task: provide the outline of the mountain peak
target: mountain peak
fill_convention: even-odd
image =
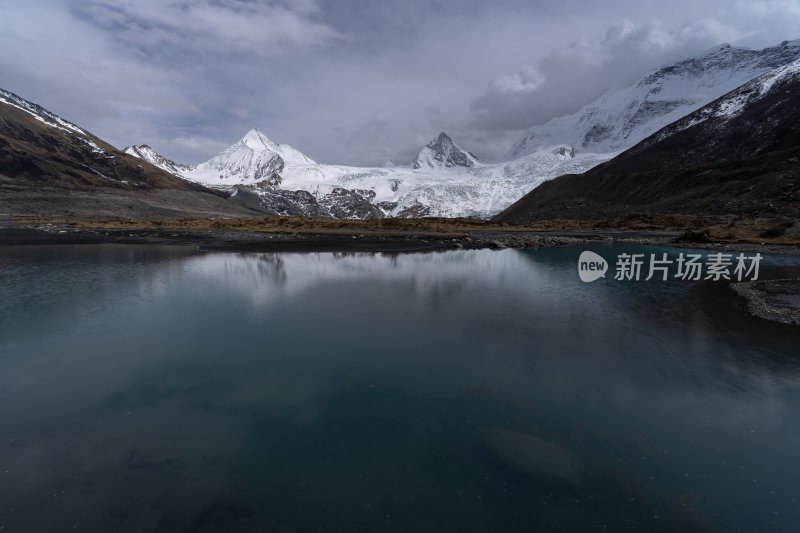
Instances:
[[[800,58],[756,78],[665,127],[607,162],[580,175],[562,176],[536,188],[493,220],[498,222],[527,223],[537,219],[566,217],[585,218],[619,216],[635,212],[716,215],[731,213],[746,217],[763,215],[796,217],[798,205],[796,195],[792,194],[797,175],[796,157],[800,141]]]
[[[248,131],[245,135],[239,142],[242,144],[255,151],[262,151],[266,150],[274,152],[278,152],[278,146],[257,129],[254,128]]]
[[[426,146],[432,147],[432,145],[439,143],[444,143],[446,142],[453,143],[452,139],[446,132],[442,131]]]
[[[263,133],[259,130],[254,128],[248,131],[245,135],[236,145],[244,146],[257,153],[262,152],[268,152],[279,156],[288,165],[310,165],[317,164],[313,160],[298,150],[286,144],[278,144],[271,140]]]
[[[148,162],[170,173],[180,176],[185,172],[191,169],[189,166],[176,163],[160,154],[147,144],[128,146],[122,151],[125,153]]]
[[[276,144],[256,128],[250,130],[238,141],[211,159],[196,166],[184,175],[191,180],[207,184],[225,186],[244,184],[266,183],[270,186],[278,186],[282,179],[281,174],[286,166],[291,167],[312,165],[317,164],[301,152],[285,144]]]
[[[412,165],[414,169],[427,168],[464,167],[473,167],[477,162],[477,158],[470,153],[463,150],[444,132],[440,132],[437,136],[422,149]]]
[[[627,149],[669,124],[715,100],[732,90],[767,72],[800,58],[800,42],[788,41],[776,46],[755,50],[723,44],[654,71],[628,87],[613,89],[574,113],[552,119],[546,124],[535,125],[528,129],[514,145],[507,157],[514,159],[545,150],[550,151],[555,147],[570,145],[585,153],[609,154]]]

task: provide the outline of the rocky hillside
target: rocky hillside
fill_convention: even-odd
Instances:
[[[20,183],[68,186],[97,186],[127,189],[148,189],[157,188],[208,192],[205,188],[164,171],[118,150],[76,125],[50,112],[7,91],[0,90],[0,173]]]
[[[138,158],[120,151],[82,128],[35,104],[0,88],[0,213],[23,214],[61,214],[65,215],[146,217],[150,214],[164,216],[180,216],[184,214],[239,215],[252,212],[228,201],[225,195],[179,177]]]

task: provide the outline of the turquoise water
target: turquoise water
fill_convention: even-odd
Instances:
[[[464,251],[422,254],[201,254],[183,248],[109,245],[73,247],[0,247],[0,527],[5,531],[189,532],[446,531],[722,531],[795,532],[800,530],[800,332],[747,317],[733,292],[717,282],[581,282],[576,274],[579,249]],[[798,259],[770,257],[762,272],[769,277],[799,273]],[[660,251],[652,248],[590,248],[609,258],[621,251]]]

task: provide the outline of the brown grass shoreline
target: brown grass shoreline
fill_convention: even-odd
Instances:
[[[357,220],[341,220],[322,218],[288,217],[198,218],[155,220],[87,220],[59,217],[13,217],[15,225],[52,226],[80,229],[109,230],[169,231],[290,234],[299,235],[343,235],[397,237],[424,236],[443,238],[458,238],[478,233],[511,234],[529,232],[548,234],[595,234],[657,232],[684,234],[683,242],[745,244],[800,245],[800,226],[797,219],[782,217],[747,218],[734,215],[665,215],[634,214],[611,219],[589,220],[556,219],[539,221],[524,225],[512,225],[467,218],[450,219],[439,218]]]

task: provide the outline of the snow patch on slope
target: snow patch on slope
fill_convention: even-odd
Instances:
[[[680,120],[665,128],[655,136],[655,140],[661,140],[681,131],[715,118],[727,120],[733,119],[741,113],[746,106],[762,98],[771,92],[775,85],[790,79],[800,77],[800,59],[775,69],[741,86],[692,114]]]
[[[162,169],[175,175],[181,176],[182,173],[187,172],[193,168],[189,166],[179,164],[163,156],[147,145],[136,145],[127,147],[122,151],[135,157],[146,161]]]

